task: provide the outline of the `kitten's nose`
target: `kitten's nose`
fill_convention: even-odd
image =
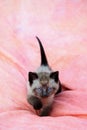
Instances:
[[[48,96],[47,91],[47,89],[45,88],[43,88],[42,93],[42,97],[47,97]]]

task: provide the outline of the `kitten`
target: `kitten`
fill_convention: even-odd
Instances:
[[[37,37],[36,37],[38,41],[40,47],[41,59],[41,63],[40,67],[35,71],[37,72],[29,72],[28,75],[28,93],[27,100],[33,107],[36,111],[39,110],[39,116],[48,116],[51,110],[52,105],[55,94],[57,94],[61,92],[61,84],[59,80],[59,72],[57,71],[53,72],[51,68],[49,66],[45,53],[44,49],[39,38]]]

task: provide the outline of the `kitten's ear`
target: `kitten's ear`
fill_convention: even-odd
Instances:
[[[34,72],[29,72],[28,75],[28,79],[30,83],[30,85],[34,82],[32,81],[38,78],[38,75]]]
[[[50,75],[50,78],[54,79],[56,83],[57,81],[58,83],[59,77],[59,71],[54,71],[56,72],[52,72]]]

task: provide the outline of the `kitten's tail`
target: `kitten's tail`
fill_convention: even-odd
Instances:
[[[48,66],[48,63],[45,52],[41,42],[39,38],[36,36],[36,38],[38,41],[40,47],[41,57],[41,65]]]

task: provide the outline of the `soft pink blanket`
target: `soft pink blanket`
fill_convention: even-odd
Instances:
[[[19,1],[11,0],[0,0],[0,130],[87,130],[87,0],[74,0],[70,1],[64,0],[35,0],[17,0]],[[40,38],[42,42],[46,52],[50,66],[55,70],[60,70],[60,80],[69,90],[64,91],[55,98],[52,111],[49,117],[41,117],[37,116],[31,105],[28,104],[26,99],[27,93],[27,77],[28,71],[34,71],[40,64],[40,56],[39,47],[36,39],[35,38],[36,34]]]

